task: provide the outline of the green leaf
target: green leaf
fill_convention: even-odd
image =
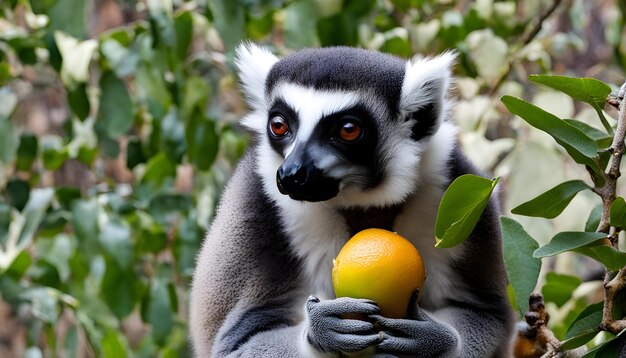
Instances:
[[[140,59],[138,52],[132,48],[126,48],[125,46],[115,39],[110,38],[101,42],[100,47],[100,52],[103,54],[111,68],[116,75],[121,78],[134,74]],[[126,32],[122,32],[119,34],[126,34]]]
[[[145,171],[141,179],[141,183],[149,184],[156,188],[160,187],[168,180],[173,179],[176,175],[176,167],[167,157],[165,153],[162,152],[152,157],[147,163]]]
[[[28,202],[22,211],[25,221],[18,241],[21,247],[25,246],[31,241],[43,218],[54,197],[54,190],[51,188],[40,188],[31,190]]]
[[[131,136],[128,140],[126,152],[126,164],[129,169],[133,169],[136,165],[147,162],[147,159],[143,150],[141,140],[135,136]]]
[[[551,256],[587,245],[606,237],[606,234],[593,232],[560,232],[552,238],[550,242],[536,250],[533,254],[533,257],[544,257]]]
[[[606,266],[610,271],[616,271],[626,266],[626,253],[618,251],[612,247],[601,243],[600,244],[583,247],[576,248],[574,251],[592,258],[600,262]]]
[[[181,117],[186,119],[192,116],[194,110],[204,110],[210,94],[211,90],[210,86],[204,78],[196,76],[190,76],[186,81],[184,87],[184,96],[182,100],[181,113]]]
[[[356,46],[358,43],[358,31],[359,19],[353,15],[344,11],[334,16],[319,19],[317,23],[317,31],[320,42],[323,47],[344,45],[349,46]]]
[[[602,321],[603,313],[604,301],[589,305],[583,312],[582,311],[568,329],[566,335],[566,339],[570,339],[576,336],[578,336],[588,331],[599,332],[598,327]]]
[[[48,14],[50,18],[50,30],[60,30],[68,33],[77,38],[86,38],[88,34],[86,26],[87,14],[87,3],[83,0],[58,0],[54,6],[50,9]]]
[[[562,183],[533,199],[518,206],[510,211],[514,214],[537,217],[552,218],[557,217],[567,206],[578,192],[591,188],[580,180],[574,180]]]
[[[562,341],[561,349],[565,350],[571,350],[577,348],[586,344],[594,338],[598,334],[598,330],[591,330],[585,331],[580,333],[580,334],[566,340]]]
[[[78,200],[74,201],[71,209],[72,215],[72,220],[71,220],[74,233],[78,239],[81,251],[90,256],[100,251],[98,241],[100,231],[98,222],[99,208],[96,198],[92,198],[88,200]]]
[[[453,247],[461,243],[471,234],[481,215],[488,203],[492,192],[498,182],[499,178],[491,180],[470,174],[466,174],[455,179],[450,185],[444,194],[441,201],[438,212],[435,229],[436,241],[436,247],[441,248]]]
[[[172,97],[168,89],[161,70],[156,66],[145,62],[141,62],[136,73],[136,79],[138,95],[142,102],[147,103],[151,115],[157,119],[161,119],[169,111],[172,101]]]
[[[174,20],[174,24],[176,35],[176,54],[180,60],[184,60],[187,56],[188,49],[192,39],[193,33],[193,24],[191,12],[187,11],[184,11],[175,16]]]
[[[174,318],[172,314],[173,310],[172,304],[168,290],[167,284],[161,279],[157,278],[152,280],[148,294],[142,305],[142,316],[143,320],[152,326],[152,335],[158,344],[163,344],[174,326]]]
[[[311,0],[299,0],[290,4],[285,10],[284,32],[285,42],[288,48],[296,49],[306,47],[313,47],[316,43],[315,35],[317,19],[315,3]]]
[[[217,156],[219,145],[219,138],[217,135],[214,121],[211,120],[198,111],[195,111],[191,118],[186,122],[185,134],[187,146],[187,155],[189,160],[198,170],[205,171],[210,169]]]
[[[626,229],[626,200],[622,197],[617,197],[612,204],[610,210],[610,225],[624,229]]]
[[[80,83],[73,89],[68,89],[67,92],[68,103],[71,109],[78,118],[82,121],[86,119],[90,112],[90,105],[86,90],[86,83]]]
[[[124,82],[117,77],[114,73],[109,71],[104,73],[100,80],[100,86],[101,92],[97,126],[110,138],[116,138],[126,133],[132,128],[134,119],[133,117],[134,111],[133,104],[128,91]]]
[[[18,138],[19,138],[16,134],[12,124],[9,120],[7,120],[0,118],[0,161],[6,164],[8,164],[12,161],[15,156],[16,151],[19,144]]]
[[[612,136],[585,123],[577,120],[571,119],[563,119],[564,121],[580,130],[584,133],[589,137],[596,141],[596,142],[600,148],[605,148],[609,147],[612,142]]]
[[[61,137],[53,135],[47,135],[42,138],[41,142],[42,152],[41,158],[43,162],[44,167],[48,170],[56,170],[60,168],[65,162],[69,158],[69,154],[66,147],[63,146],[63,141]]]
[[[599,224],[601,220],[602,208],[602,204],[599,204],[594,207],[590,213],[588,218],[585,224],[585,231],[590,232],[595,232],[599,226]]]
[[[510,96],[503,96],[501,100],[510,112],[519,116],[534,127],[543,131],[550,135],[572,155],[569,151],[573,149],[575,153],[588,158],[592,158],[597,155],[598,147],[595,141],[578,129],[550,113],[530,103],[518,98]]]
[[[105,250],[109,256],[113,258],[121,269],[126,269],[131,266],[133,253],[130,239],[131,235],[130,228],[124,224],[111,220],[101,228],[99,239],[100,244]]]
[[[124,347],[123,340],[123,332],[109,328],[105,328],[105,333],[102,342],[103,357],[109,357],[113,358],[122,357],[127,357],[128,355],[127,351]]]
[[[132,311],[137,300],[137,295],[133,284],[137,279],[132,269],[126,270],[120,269],[115,261],[107,260],[106,265],[106,270],[100,286],[100,294],[107,305],[118,318],[123,318],[129,315]]]
[[[602,110],[609,94],[611,93],[611,89],[609,85],[599,80],[592,78],[577,78],[562,76],[541,74],[539,75],[530,75],[528,80],[539,83],[560,91],[576,99],[590,104],[595,108]]]
[[[161,121],[161,149],[173,163],[179,164],[182,162],[182,158],[186,150],[184,127],[182,122],[178,116],[177,111],[171,109]]]
[[[227,52],[232,52],[245,36],[245,7],[239,5],[237,1],[227,0],[208,0],[208,7],[213,15],[213,19],[215,27],[219,33],[225,45]]]
[[[572,276],[557,274],[553,272],[549,272],[546,276],[546,281],[542,287],[542,291],[545,301],[553,302],[559,307],[563,306],[572,296],[573,292],[582,282],[580,278]]]
[[[624,330],[617,335],[617,336],[610,334],[609,338],[604,342],[593,348],[586,353],[582,358],[612,358],[616,357],[621,358],[618,351],[620,344],[620,340],[623,340],[626,333],[626,330]],[[619,337],[621,339],[616,339]]]
[[[19,179],[12,179],[7,182],[6,187],[8,202],[19,211],[22,211],[26,205],[29,199],[30,195],[30,187],[29,183],[23,180]]]
[[[512,287],[517,308],[522,317],[528,309],[528,298],[535,288],[541,267],[541,259],[533,258],[532,253],[539,247],[536,242],[523,228],[519,223],[512,219],[503,216],[499,217],[503,240],[503,251],[506,269],[509,281]]]
[[[32,165],[37,156],[39,148],[37,138],[36,136],[30,133],[25,133],[20,136],[20,142],[17,151],[17,158],[15,165],[17,170],[26,171],[30,171]]]

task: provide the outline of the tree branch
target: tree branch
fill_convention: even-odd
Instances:
[[[610,226],[610,209],[612,204],[616,197],[616,187],[618,178],[621,176],[620,167],[622,159],[626,149],[624,141],[626,136],[626,100],[623,99],[626,95],[626,83],[624,83],[620,89],[616,99],[612,99],[608,102],[613,105],[619,102],[619,112],[617,122],[617,126],[612,143],[608,150],[611,154],[611,158],[608,170],[605,174],[606,183],[600,188],[596,188],[595,192],[602,198],[603,206],[601,219],[598,231],[607,233],[613,247],[617,248],[618,243],[619,229]],[[622,290],[626,289],[626,267],[622,267],[612,279],[612,272],[607,270],[604,281],[605,297],[603,309],[603,318],[599,328],[612,333],[617,334],[626,328],[626,319],[614,320],[614,305],[618,295]]]

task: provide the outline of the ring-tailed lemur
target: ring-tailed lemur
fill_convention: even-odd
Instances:
[[[434,223],[441,195],[455,177],[476,171],[460,151],[455,127],[450,121],[448,91],[454,54],[445,53],[436,58],[405,62],[399,58],[373,51],[343,47],[300,50],[281,59],[261,48],[249,43],[238,48],[236,64],[251,111],[241,122],[253,131],[254,143],[243,157],[224,192],[218,210],[198,258],[191,295],[190,329],[196,356],[303,357],[336,356],[341,352],[426,356],[500,357],[509,355],[512,316],[506,292],[506,276],[502,258],[497,203],[492,199],[469,239],[457,248],[434,249]],[[422,253],[428,275],[418,306],[413,302],[406,319],[391,319],[380,316],[375,302],[361,299],[334,297],[331,280],[332,261],[347,240],[356,232],[369,227],[387,228],[409,239]],[[350,312],[369,316],[367,321],[345,318]]]

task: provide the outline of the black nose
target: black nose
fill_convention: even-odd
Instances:
[[[300,191],[303,186],[307,185],[308,180],[312,173],[309,173],[309,171],[306,167],[299,165],[283,165],[278,169],[277,174],[277,184],[279,189],[282,194],[288,194]]]
[[[313,164],[289,163],[286,162],[278,169],[276,177],[277,187],[282,194],[286,195],[295,200],[315,202],[327,200],[337,195],[339,183],[336,179],[326,177],[323,172]]]

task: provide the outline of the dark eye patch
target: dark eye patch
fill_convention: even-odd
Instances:
[[[377,128],[371,114],[363,107],[357,105],[329,115],[321,119],[313,134],[316,139],[332,148],[336,155],[356,164],[368,166],[373,165],[378,138],[377,137]],[[360,130],[359,137],[351,142],[341,138],[341,132],[347,123],[354,123],[358,125]]]
[[[299,122],[298,119],[298,113],[285,102],[282,98],[277,98],[269,109],[266,128],[270,144],[275,151],[280,154],[284,154],[284,149],[292,142],[298,129]],[[286,135],[280,136],[273,135],[270,127],[272,119],[278,116],[282,118],[286,121],[289,131]]]

